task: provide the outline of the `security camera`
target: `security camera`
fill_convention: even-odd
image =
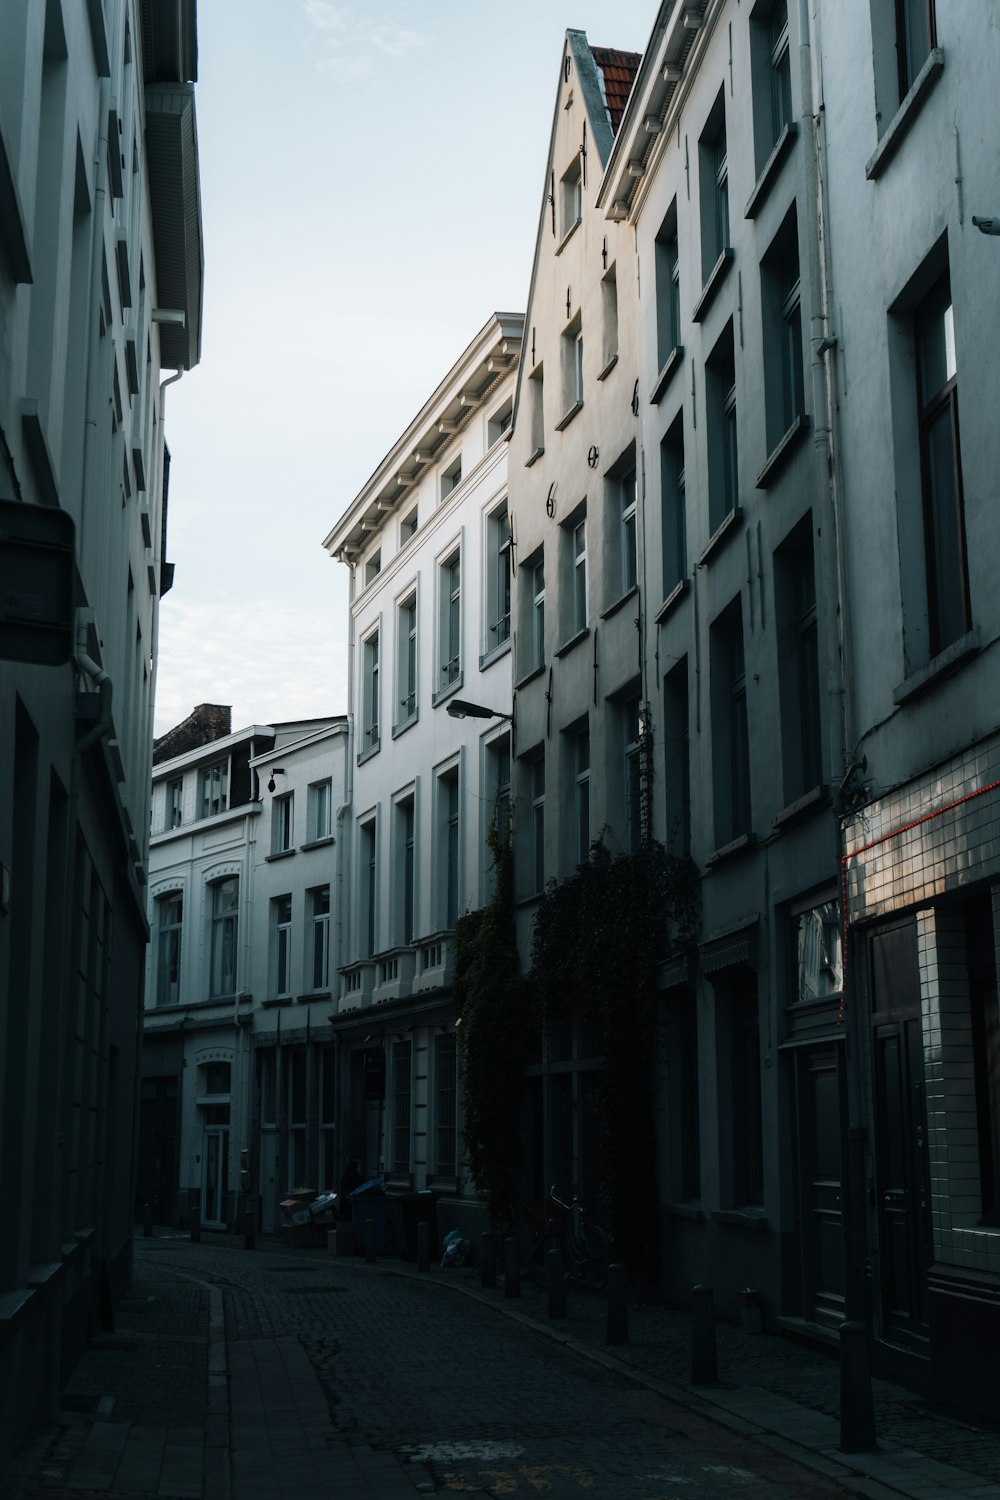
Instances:
[[[1000,217],[986,217],[972,215],[972,222],[973,226],[979,229],[983,234],[994,236],[1000,236]]]

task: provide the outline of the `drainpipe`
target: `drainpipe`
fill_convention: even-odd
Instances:
[[[347,752],[344,800],[337,809],[335,822],[337,831],[336,881],[337,885],[336,922],[338,967],[344,960],[344,895],[345,873],[344,869],[345,845],[343,834],[344,820],[353,803],[354,728],[354,691],[355,629],[353,609],[356,587],[356,563],[347,564],[350,568],[349,601],[348,677]]]

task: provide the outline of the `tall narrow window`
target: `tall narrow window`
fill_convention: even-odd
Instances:
[[[416,715],[417,709],[417,599],[415,589],[399,605],[397,615],[397,676],[398,688],[396,728],[400,728],[411,721]]]
[[[415,804],[412,793],[397,801],[395,809],[395,847],[394,856],[396,887],[395,901],[396,913],[396,930],[395,939],[399,944],[408,945],[412,943],[414,932],[415,850]]]
[[[932,49],[937,45],[935,0],[895,0],[896,20],[896,37],[900,101],[905,97]]]
[[[499,837],[504,837],[510,825],[511,769],[511,738],[508,730],[489,742],[486,747],[487,783],[487,814],[489,819],[494,820]]]
[[[580,157],[578,154],[560,182],[560,235],[564,238],[580,220],[582,215],[582,178]]]
[[[558,426],[563,427],[583,403],[583,347],[581,317],[578,313],[561,336],[563,391],[563,417]]]
[[[332,829],[331,819],[332,805],[332,784],[329,779],[311,785],[308,790],[308,836],[310,840],[315,841],[330,837]]]
[[[738,477],[738,447],[733,326],[730,321],[710,355],[706,367],[706,394],[709,441],[709,531],[714,533],[726,518],[738,509],[739,500]]]
[[[271,854],[285,852],[292,848],[293,840],[293,794],[290,793],[274,798],[272,805],[272,831]]]
[[[441,481],[441,496],[442,500],[461,484],[462,474],[462,465],[461,454],[442,472]]]
[[[572,633],[578,633],[586,628],[588,621],[587,598],[587,562],[586,523],[585,519],[578,522],[572,529]]]
[[[625,843],[627,852],[634,853],[641,847],[642,839],[641,739],[643,730],[641,721],[640,700],[636,698],[627,701],[623,708],[624,763]]]
[[[461,568],[460,553],[456,550],[441,566],[439,572],[440,602],[440,686],[442,690],[459,680],[461,672]]]
[[[926,581],[931,655],[937,654],[971,627],[959,431],[955,334],[949,274],[942,275],[915,312],[915,324]]]
[[[805,410],[797,219],[794,205],[764,256],[761,266],[761,277],[767,442],[771,452]]]
[[[236,993],[238,912],[239,880],[236,876],[213,882],[211,893],[210,997],[226,996]]]
[[[622,594],[627,593],[637,585],[637,478],[634,466],[619,479],[620,546]]]
[[[272,911],[274,954],[272,973],[273,985],[272,993],[277,997],[285,997],[291,992],[291,944],[292,900],[290,895],[282,895],[271,901]]]
[[[392,1046],[393,1133],[392,1138],[392,1170],[395,1175],[404,1176],[409,1174],[411,1141],[411,1091],[412,1045],[410,1041],[397,1041]]]
[[[716,844],[722,846],[751,831],[751,820],[749,746],[742,613],[741,601],[738,597],[711,627],[713,766]]]
[[[658,368],[662,370],[673,351],[681,346],[679,266],[676,199],[668,211],[655,240],[655,283]]]
[[[358,753],[362,756],[375,750],[380,746],[380,713],[379,706],[380,684],[380,633],[377,628],[364,639],[362,650],[363,667],[362,716],[362,743]]]
[[[545,771],[544,754],[539,754],[529,764],[530,801],[529,882],[529,894],[539,894],[543,890],[545,879],[544,837],[545,815]]]
[[[545,438],[544,415],[544,391],[543,368],[540,363],[531,373],[529,380],[531,438],[532,459],[544,452]]]
[[[200,775],[201,793],[200,803],[202,819],[214,816],[228,809],[228,787],[229,765],[227,760],[204,770]]]
[[[545,662],[545,593],[544,560],[540,555],[533,565],[530,572],[531,584],[531,626],[532,668],[540,668]]]
[[[438,869],[437,877],[439,921],[442,928],[453,929],[459,913],[460,867],[460,826],[459,769],[457,765],[440,774],[437,785]]]
[[[574,750],[575,852],[577,865],[583,864],[589,859],[591,842],[590,821],[590,802],[591,758],[589,729],[583,728],[574,737]]]
[[[179,891],[169,895],[158,898],[156,905],[158,928],[157,951],[156,1006],[180,1004],[180,971],[183,913],[183,897]]]
[[[167,808],[165,826],[168,830],[180,827],[183,821],[183,778],[172,779],[167,784]]]
[[[456,1039],[454,1031],[436,1035],[434,1047],[435,1127],[435,1163],[437,1174],[451,1177],[457,1170],[457,1092]]]
[[[822,726],[814,558],[811,517],[807,515],[775,555],[775,586],[779,652],[778,677],[782,719],[782,750],[785,797],[789,803],[822,783]]]
[[[686,491],[683,422],[683,414],[678,415],[660,445],[661,503],[663,559],[663,598],[667,598],[687,574]]]
[[[507,500],[487,517],[487,607],[486,652],[488,653],[509,639],[511,627],[511,529]]]
[[[609,268],[602,281],[602,376],[608,373],[618,354],[619,342],[619,327],[616,267],[613,263]]]
[[[730,233],[727,144],[724,90],[716,100],[699,143],[699,164],[702,253],[702,278],[706,283],[720,258],[730,247]]]
[[[310,952],[310,988],[319,992],[329,988],[330,886],[317,887],[309,893],[311,933]]]
[[[359,942],[361,958],[371,958],[376,950],[377,868],[377,821],[372,817],[360,825],[359,854]]]
[[[769,19],[772,146],[776,142],[784,127],[792,122],[791,77],[787,0],[775,0]]]
[[[664,682],[664,729],[666,817],[666,838],[668,850],[675,855],[684,856],[690,853],[691,821],[688,666],[685,656],[666,675]]]

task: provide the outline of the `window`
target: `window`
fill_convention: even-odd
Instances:
[[[917,360],[919,427],[926,585],[931,657],[937,654],[971,627],[959,432],[955,333],[949,274],[942,275],[915,311],[914,323]]]
[[[453,1176],[457,1171],[457,1078],[456,1037],[454,1031],[436,1035],[434,1046],[435,1114],[435,1166],[438,1176]]]
[[[623,595],[637,586],[637,502],[636,471],[634,467],[624,473],[618,482],[618,498],[620,529],[621,586]]]
[[[438,900],[441,928],[453,929],[459,913],[460,867],[460,827],[459,772],[458,766],[453,766],[438,777],[438,815],[439,845]]]
[[[543,368],[539,364],[529,377],[531,440],[532,458],[544,452]]]
[[[602,373],[606,373],[617,356],[619,347],[619,331],[616,265],[612,263],[602,280],[601,286],[602,304]]]
[[[544,754],[542,751],[528,763],[528,772],[530,796],[530,817],[528,851],[528,893],[533,895],[542,893],[545,880],[544,821],[545,801],[545,771]]]
[[[573,735],[574,781],[574,815],[575,859],[577,865],[586,863],[589,858],[591,842],[590,815],[590,782],[591,762],[589,728],[585,727]]]
[[[511,627],[511,524],[507,501],[505,501],[488,515],[486,525],[487,532],[486,647],[487,654],[509,640]]]
[[[581,317],[578,313],[562,335],[563,410],[564,414],[563,422],[583,404],[583,346]]]
[[[170,830],[181,826],[183,821],[183,778],[178,778],[168,782],[166,790],[166,807],[165,828]]]
[[[310,941],[309,964],[310,988],[314,991],[326,991],[329,986],[330,886],[324,885],[308,892],[310,919]]]
[[[560,185],[560,237],[564,238],[582,218],[582,183],[581,160],[579,154],[562,179]]]
[[[380,711],[379,698],[380,650],[379,629],[375,628],[364,640],[362,646],[362,742],[358,758],[379,748],[380,740]]]
[[[381,570],[381,551],[377,550],[365,561],[364,580],[366,586],[372,582],[379,574]]]
[[[291,991],[291,942],[292,900],[290,895],[283,895],[271,900],[271,916],[273,952],[272,969],[272,994],[276,997],[287,997]]]
[[[776,613],[778,629],[778,682],[781,708],[784,790],[786,802],[794,801],[822,783],[822,725],[814,557],[811,517],[807,516],[775,554]]]
[[[503,404],[489,419],[487,429],[487,440],[489,447],[511,429],[513,404],[512,398],[508,398]]]
[[[332,784],[330,779],[310,785],[308,792],[309,830],[309,840],[316,841],[330,837],[332,830],[331,816],[332,810]]]
[[[625,845],[627,853],[636,853],[643,843],[642,741],[645,730],[639,697],[627,701],[623,707],[625,834]]]
[[[416,533],[418,527],[418,510],[415,505],[403,518],[400,523],[400,548]]]
[[[843,990],[842,933],[839,904],[836,898],[794,912],[796,977],[794,999],[796,1003],[808,1004],[838,996]]]
[[[668,850],[679,857],[690,854],[691,821],[688,664],[686,655],[666,675],[664,681],[664,771],[666,806],[666,839]]]
[[[372,958],[376,950],[377,864],[377,820],[373,817],[360,824],[359,833],[359,929],[358,933],[360,956],[364,958]]]
[[[439,568],[440,609],[440,689],[443,690],[459,680],[461,675],[461,568],[460,553],[457,549]]]
[[[706,283],[720,258],[730,247],[730,229],[728,183],[728,163],[724,91],[720,91],[699,144],[700,198],[702,242],[702,279]]]
[[[157,961],[155,995],[155,1005],[160,1006],[180,1004],[180,970],[183,912],[183,897],[179,891],[158,898],[156,903],[158,935],[157,940]]]
[[[787,0],[759,0],[751,15],[751,63],[753,90],[755,169],[760,174],[785,127],[793,124],[791,88],[791,68]]]
[[[274,798],[272,805],[272,829],[271,850],[272,854],[291,850],[293,843],[293,794],[290,793]]]
[[[397,612],[397,715],[394,728],[398,729],[412,721],[417,715],[417,597],[415,589],[399,604]]]
[[[545,599],[544,560],[540,554],[529,567],[527,573],[529,580],[531,605],[530,628],[531,657],[530,662],[532,670],[543,667],[545,658],[545,638],[544,621]]]
[[[411,1079],[412,1045],[410,1041],[396,1040],[392,1046],[392,1092],[393,1114],[392,1145],[392,1171],[394,1175],[407,1176],[410,1170],[411,1119]]]
[[[566,633],[568,639],[588,628],[588,578],[586,516],[570,522],[564,533],[568,556],[569,579],[565,594],[567,608]]]
[[[667,598],[687,574],[686,492],[683,423],[682,413],[678,413],[677,417],[660,444],[661,505],[663,566],[663,598]]]
[[[742,612],[741,600],[737,598],[711,627],[713,770],[716,845],[721,847],[750,831],[751,821],[749,750]]]
[[[412,945],[414,932],[415,848],[415,801],[412,792],[395,803],[395,838],[396,904],[397,922],[396,941],[403,945]]]
[[[803,349],[801,319],[799,262],[796,213],[794,205],[761,263],[766,421],[768,450],[772,451],[804,411]]]
[[[895,0],[896,24],[896,44],[900,102],[905,97],[932,49],[937,46],[935,0]]]
[[[200,817],[205,818],[214,816],[228,809],[228,788],[229,764],[227,760],[201,771],[200,779]]]
[[[709,529],[713,535],[726,518],[738,510],[739,500],[738,469],[738,447],[733,326],[730,320],[706,363],[706,390],[709,454]]]
[[[236,993],[237,975],[237,945],[239,880],[233,875],[215,882],[211,886],[211,932],[210,955],[210,997],[228,996]]]
[[[676,199],[671,206],[656,237],[654,251],[658,367],[662,370],[674,349],[681,346],[679,263]]]
[[[511,768],[511,737],[509,731],[504,731],[488,742],[485,747],[487,781],[486,790],[486,815],[488,821],[494,821],[499,837],[503,838],[510,826]]]
[[[462,467],[461,454],[442,472],[440,490],[442,500],[456,488],[461,483],[462,473]]]

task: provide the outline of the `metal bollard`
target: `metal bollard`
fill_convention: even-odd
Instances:
[[[628,1344],[628,1327],[626,1293],[626,1269],[623,1263],[614,1263],[608,1267],[607,1294],[607,1321],[606,1344],[611,1345]]]
[[[496,1241],[491,1231],[484,1231],[481,1236],[481,1253],[480,1260],[481,1288],[496,1288]]]
[[[252,1207],[246,1207],[244,1214],[244,1249],[251,1251],[255,1251],[255,1214]]]
[[[716,1383],[718,1379],[715,1324],[712,1287],[698,1286],[692,1288],[692,1352],[691,1385],[703,1385]]]
[[[862,1323],[847,1321],[840,1325],[840,1450],[846,1453],[875,1452],[878,1446],[876,1432],[870,1370],[867,1329]]]
[[[520,1276],[518,1242],[514,1237],[507,1237],[504,1242],[504,1298],[520,1298]]]
[[[201,1234],[200,1207],[196,1204],[191,1211],[190,1240],[195,1243],[200,1242]]]
[[[422,1221],[417,1223],[417,1272],[427,1272],[429,1268],[429,1245],[430,1241],[429,1224]]]
[[[152,1215],[152,1205],[148,1202],[144,1204],[143,1219],[143,1237],[148,1238],[152,1237],[153,1224]]]
[[[567,1317],[567,1304],[566,1283],[563,1252],[557,1248],[550,1248],[546,1255],[546,1263],[548,1298],[548,1318],[553,1319],[563,1319]]]
[[[365,1221],[364,1230],[364,1256],[366,1264],[374,1264],[376,1260],[376,1224],[374,1218],[369,1218]]]

